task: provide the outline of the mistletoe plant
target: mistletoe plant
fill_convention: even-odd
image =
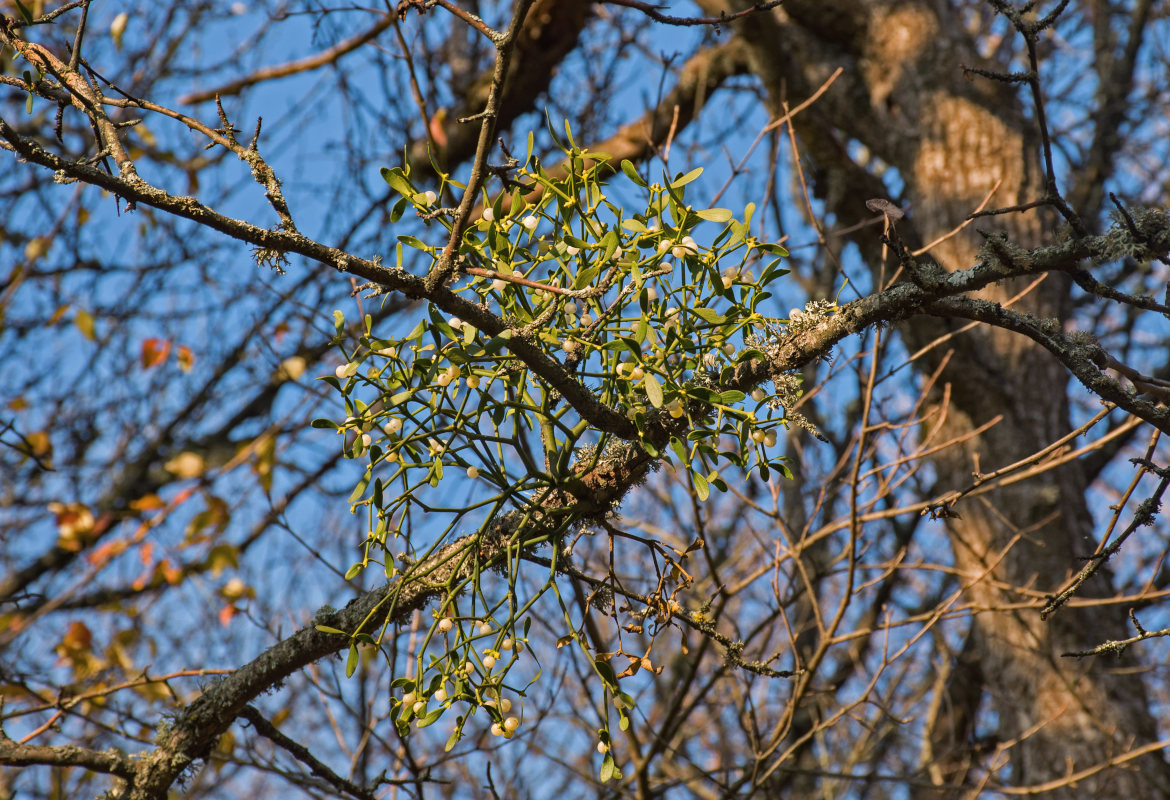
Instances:
[[[449,748],[457,741],[468,718],[480,709],[491,716],[493,733],[510,737],[522,723],[508,712],[539,673],[537,658],[525,649],[533,604],[549,590],[560,600],[555,579],[569,562],[568,537],[613,510],[630,485],[661,465],[687,471],[697,498],[728,489],[719,469],[788,473],[782,461],[768,456],[798,389],[791,375],[773,375],[774,393],[737,381],[736,365],[766,361],[766,350],[793,320],[771,320],[757,311],[771,281],[785,274],[782,246],[759,242],[750,236],[752,204],[738,220],[729,209],[694,209],[685,193],[702,168],[649,184],[627,160],[615,171],[606,155],[577,148],[567,127],[563,165],[551,172],[531,155],[500,168],[481,194],[481,208],[460,235],[452,288],[475,308],[474,319],[451,318],[433,306],[405,337],[379,336],[366,314],[360,337],[351,337],[343,313],[335,311],[336,340],[346,360],[327,381],[341,393],[347,414],[343,422],[315,421],[344,435],[345,455],[368,462],[349,502],[369,520],[363,556],[347,577],[377,563],[398,587],[422,581],[440,598],[411,679],[397,679],[400,729],[428,726],[456,708]],[[444,175],[438,192],[420,190],[407,167],[381,171],[398,196],[393,220],[412,207],[426,225],[450,238],[458,212],[438,205],[441,196],[464,187]],[[619,691],[614,670],[601,658],[593,666],[625,722],[633,700]],[[395,255],[400,268],[407,247],[438,261],[445,247],[401,234]],[[535,590],[521,592],[520,571],[524,563],[540,564],[544,577]],[[440,533],[416,531],[412,507],[448,523]],[[351,636],[349,672],[357,666],[359,643],[378,645],[381,637],[362,632]],[[606,729],[599,731],[605,778],[615,773]],[[640,211],[630,216],[609,195],[638,196]],[[663,608],[677,610],[676,586],[662,588]],[[489,567],[507,579],[487,581]],[[533,554],[547,543],[551,558]]]

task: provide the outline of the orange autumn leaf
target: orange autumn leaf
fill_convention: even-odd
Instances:
[[[86,540],[95,528],[96,521],[91,511],[85,505],[77,503],[65,504],[54,501],[48,504],[48,510],[54,514],[59,533],[58,546],[76,552],[81,550]]]
[[[179,583],[183,576],[182,569],[173,564],[169,559],[163,559],[139,575],[132,584],[133,588],[140,591],[148,586],[161,586],[160,579],[171,585]]]
[[[446,124],[448,113],[446,109],[440,107],[431,118],[428,125],[428,133],[432,141],[440,148],[446,148],[449,140],[446,131]]]
[[[176,508],[190,498],[196,492],[196,487],[189,487],[184,489],[177,494],[172,501],[173,504]]]
[[[74,621],[70,626],[61,642],[61,648],[67,651],[74,652],[85,651],[89,650],[92,644],[92,633],[84,623],[79,621]]]
[[[148,338],[143,341],[141,354],[142,368],[147,369],[155,367],[165,362],[170,353],[171,347],[171,342],[167,340],[155,338]]]
[[[238,613],[238,609],[233,605],[226,605],[219,611],[218,616],[219,621],[222,626],[226,627],[234,616]]]
[[[20,613],[10,613],[8,614],[0,614],[0,630],[6,630],[13,634],[19,633],[24,630],[29,619]],[[0,689],[0,697],[3,697],[3,693]]]
[[[156,494],[152,493],[131,501],[129,505],[133,510],[141,512],[153,511],[165,508],[165,502]]]
[[[156,571],[161,573],[163,577],[169,584],[174,585],[179,583],[183,577],[183,573],[182,569],[175,565],[168,559],[163,559],[156,567]]]
[[[123,541],[111,541],[100,545],[87,555],[87,562],[92,566],[98,567],[103,566],[115,557],[125,551],[128,545]]]
[[[62,319],[70,307],[70,303],[64,303],[57,307],[57,308],[47,321],[45,325],[50,326],[54,325]]]

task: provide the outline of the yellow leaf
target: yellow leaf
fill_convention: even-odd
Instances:
[[[26,626],[28,620],[23,614],[17,613],[11,613],[7,614],[0,614],[0,630],[4,630],[14,634],[21,632]]]
[[[203,457],[196,453],[190,451],[186,451],[165,462],[164,469],[181,479],[188,479],[197,477],[205,471],[206,465]]]
[[[223,757],[210,759],[215,766],[217,772],[225,765],[231,763],[234,759],[232,758],[236,741],[234,733],[229,730],[219,737],[216,746],[216,752]]]
[[[263,435],[254,444],[255,450],[252,462],[253,471],[259,476],[261,485],[266,491],[271,491],[273,479],[273,469],[275,462],[275,437],[270,435]]]
[[[74,324],[87,339],[94,341],[96,337],[94,319],[90,313],[82,309],[77,311],[74,318]]]
[[[165,507],[165,502],[156,494],[151,493],[132,501],[129,504],[132,509],[140,512],[158,510]]]
[[[27,242],[24,251],[25,258],[30,262],[34,262],[46,254],[49,249],[49,240],[43,237],[35,237]]]
[[[164,682],[152,682],[135,686],[134,690],[137,694],[146,699],[154,702],[169,700],[173,700],[173,695]],[[126,669],[125,672],[130,672],[130,669]]]
[[[149,146],[154,147],[157,142],[156,138],[150,129],[144,124],[140,123],[133,128],[134,133],[140,137]]]
[[[217,532],[222,532],[230,520],[231,514],[226,503],[220,498],[213,496],[206,497],[207,508],[194,516],[187,528],[186,535],[189,542],[202,540],[207,537],[198,536],[206,529],[211,527]]]
[[[303,375],[307,366],[306,360],[300,356],[292,356],[282,361],[277,372],[278,379],[294,381]]]
[[[32,449],[33,454],[43,458],[51,455],[52,451],[51,439],[46,431],[37,431],[27,435],[26,438]]]
[[[212,575],[217,578],[227,567],[238,568],[238,550],[234,546],[226,544],[213,546],[208,554],[206,563]]]
[[[224,597],[231,601],[235,601],[248,597],[254,597],[254,590],[250,587],[240,578],[237,576],[232,578],[221,588],[220,592]]]
[[[193,366],[194,358],[193,351],[188,347],[183,345],[178,348],[177,354],[177,358],[180,368],[185,372],[189,372]]]
[[[120,52],[122,48],[123,37],[129,18],[128,13],[122,12],[117,15],[111,23],[110,28],[110,33],[116,47]]]

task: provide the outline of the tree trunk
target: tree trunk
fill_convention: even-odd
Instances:
[[[839,65],[847,69],[840,82],[796,122],[804,153],[815,162],[820,196],[843,227],[870,217],[864,199],[885,196],[879,180],[848,157],[847,141],[857,140],[900,172],[911,211],[897,227],[913,248],[950,232],[999,185],[990,206],[1008,206],[1042,198],[1044,185],[1036,138],[1023,114],[1016,86],[963,75],[960,64],[983,65],[958,18],[937,4],[843,0],[790,0],[766,20],[756,16],[740,27],[778,116],[785,100],[800,102]],[[1158,752],[1057,787],[1065,779],[1157,739],[1141,679],[1113,661],[1063,659],[1060,654],[1128,635],[1121,606],[1065,609],[1043,623],[1036,608],[1012,608],[1035,597],[1020,592],[1054,592],[1095,546],[1083,472],[1074,464],[961,504],[947,526],[961,579],[970,584],[968,599],[985,611],[974,616],[969,649],[977,659],[955,673],[980,675],[998,723],[997,740],[1007,757],[992,761],[993,781],[1022,786],[1052,783],[1052,797],[1163,797],[1170,794],[1170,773]],[[940,490],[969,485],[972,471],[1010,464],[1041,449],[1070,431],[1066,372],[1055,359],[1025,337],[984,327],[959,334],[917,363],[928,371],[953,349],[941,383],[950,384],[950,401],[941,440],[965,435],[999,416],[997,425],[934,458]],[[922,766],[936,783],[963,782],[970,754],[955,747],[955,737],[969,738],[976,707],[940,716],[932,734],[934,763]],[[1023,248],[1050,241],[1055,221],[1050,214],[1032,211],[996,217],[979,227],[1004,233]],[[1068,282],[1051,275],[1012,306],[1040,317],[1064,319],[1069,299]],[[980,238],[972,226],[930,251],[946,270],[962,269],[976,262]],[[925,317],[901,329],[912,352],[949,329]],[[872,230],[857,240],[877,276],[880,247]],[[1025,288],[1019,283],[990,288],[983,297],[1004,302]],[[1109,576],[1103,571],[1083,595],[1112,596]],[[960,730],[945,730],[942,720],[961,721]],[[954,692],[977,704],[980,692]]]

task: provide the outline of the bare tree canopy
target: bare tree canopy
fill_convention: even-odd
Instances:
[[[510,797],[1160,798],[1170,796],[1167,526],[1159,511],[1170,480],[1170,171],[1168,7],[1152,0],[683,2],[414,0],[355,7],[296,2],[0,3],[0,797]]]

